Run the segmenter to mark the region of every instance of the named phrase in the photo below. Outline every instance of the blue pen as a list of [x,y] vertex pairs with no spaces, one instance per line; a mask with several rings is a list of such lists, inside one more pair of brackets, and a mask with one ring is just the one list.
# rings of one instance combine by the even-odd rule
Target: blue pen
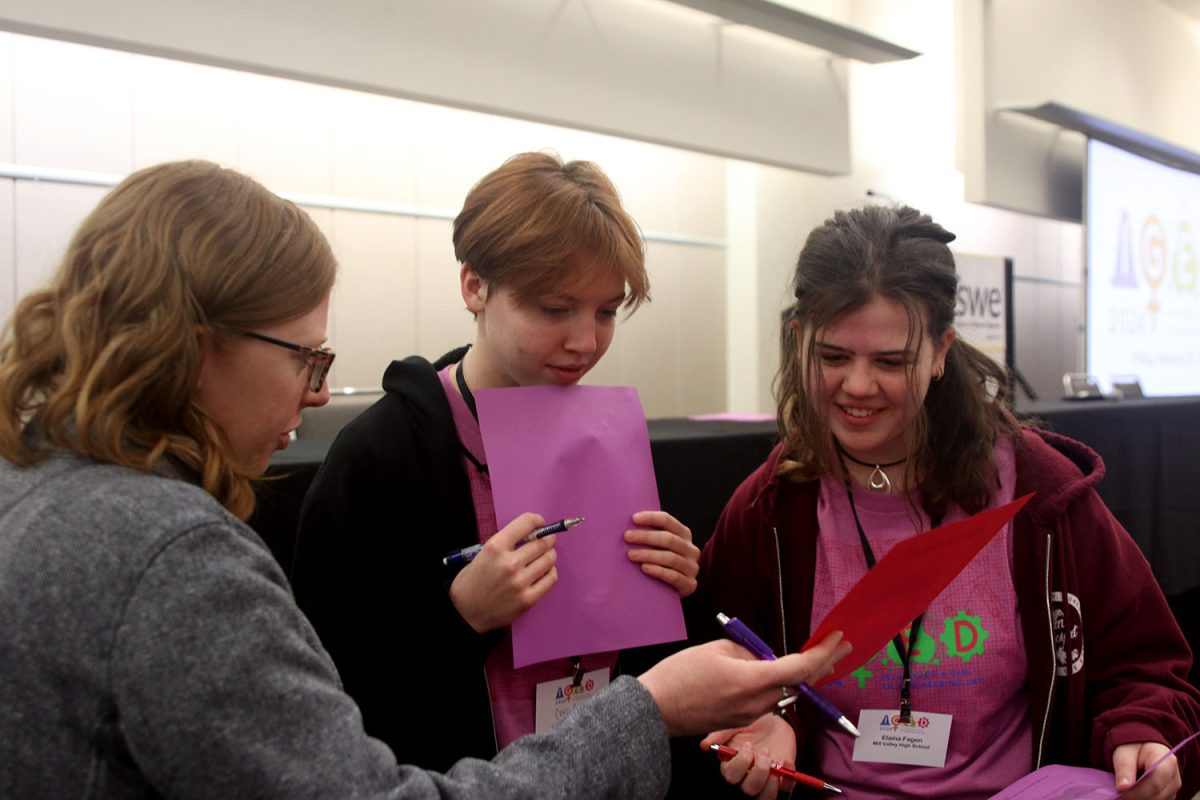
[[[523,542],[531,542],[549,535],[566,531],[584,522],[585,517],[575,517],[562,519],[533,531],[524,538]],[[477,544],[450,553],[443,560],[444,565],[449,566],[469,563],[482,551],[483,545]]]
[[[736,617],[732,618],[718,612],[717,617],[727,636],[748,650],[761,660],[776,660],[776,657],[769,646]],[[859,730],[831,703],[805,682],[793,686],[796,691],[804,696],[826,716],[856,737],[860,736]]]

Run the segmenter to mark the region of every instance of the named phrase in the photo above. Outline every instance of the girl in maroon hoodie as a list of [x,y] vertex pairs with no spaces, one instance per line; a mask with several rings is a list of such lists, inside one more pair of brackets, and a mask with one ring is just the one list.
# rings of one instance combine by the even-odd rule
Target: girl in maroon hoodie
[[823,691],[863,733],[856,739],[800,707],[790,720],[768,715],[749,728],[714,732],[702,744],[725,743],[741,751],[721,767],[724,777],[749,794],[774,798],[780,779],[768,776],[770,762],[797,763],[858,798],[987,798],[1042,764],[1060,762],[1111,770],[1123,799],[1173,798],[1186,783],[1191,798],[1198,776],[1171,756],[1134,788],[1135,777],[1200,725],[1200,694],[1185,681],[1192,657],[1142,554],[1093,491],[1105,468],[1093,451],[1076,441],[1022,427],[1005,407],[1007,376],[999,365],[955,336],[954,324],[957,285],[950,233],[914,209],[872,206],[839,213],[809,234],[793,277],[795,303],[785,316],[783,352],[776,387],[783,442],[733,496],[701,558],[700,605],[739,617],[781,653],[793,651],[867,570],[901,540],[1035,491],[1035,498],[894,641],[851,674]]

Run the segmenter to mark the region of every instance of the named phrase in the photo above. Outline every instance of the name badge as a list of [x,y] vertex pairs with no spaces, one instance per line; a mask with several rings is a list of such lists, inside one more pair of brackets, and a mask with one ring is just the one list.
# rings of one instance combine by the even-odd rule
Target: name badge
[[937,767],[944,767],[953,715],[924,712],[913,710],[910,723],[902,723],[898,711],[883,709],[864,709],[860,712],[858,725],[861,735],[856,739],[853,754],[853,761]]
[[585,703],[610,683],[609,668],[604,668],[584,673],[579,685],[575,687],[573,675],[561,679],[539,683],[536,687],[535,732],[540,734],[549,731],[573,709]]

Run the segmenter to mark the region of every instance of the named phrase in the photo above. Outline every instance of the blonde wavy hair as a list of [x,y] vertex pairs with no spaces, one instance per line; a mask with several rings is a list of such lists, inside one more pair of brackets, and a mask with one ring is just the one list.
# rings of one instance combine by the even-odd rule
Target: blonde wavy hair
[[243,174],[201,160],[160,164],[131,174],[106,196],[79,227],[53,280],[21,300],[0,343],[0,456],[21,466],[37,463],[52,447],[147,472],[168,456],[195,473],[202,487],[239,518],[247,519],[254,507],[253,477],[235,463],[224,433],[193,402],[199,366],[199,333],[232,334],[286,322],[312,310],[329,294],[337,265],[327,241],[307,214]]

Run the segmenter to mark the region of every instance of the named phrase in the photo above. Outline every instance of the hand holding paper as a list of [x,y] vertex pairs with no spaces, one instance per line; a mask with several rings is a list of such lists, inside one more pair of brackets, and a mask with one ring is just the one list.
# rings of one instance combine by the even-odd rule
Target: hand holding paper
[[582,515],[589,521],[556,543],[558,584],[512,624],[515,667],[547,660],[681,639],[686,635],[677,587],[648,577],[628,556],[630,546],[623,537],[636,511],[660,508],[645,417],[635,390],[625,387],[567,386],[532,386],[481,391],[476,394],[480,424],[489,467],[498,521],[512,519],[523,511],[535,510],[548,519]]
[[[1125,787],[1121,796],[1115,787],[1118,779],[1111,773],[1091,768],[1051,765],[1038,769],[995,795],[988,800],[1117,800],[1118,796],[1132,800],[1157,800],[1161,798],[1174,798],[1180,786],[1180,777],[1175,754],[1200,736],[1198,730],[1169,749],[1158,743],[1145,755],[1157,754],[1152,761],[1138,765],[1144,770],[1131,789]],[[1119,746],[1114,753],[1114,762],[1119,761],[1118,752],[1124,747],[1137,748],[1139,752],[1147,743]],[[1115,768],[1120,772],[1122,766],[1118,763]]]
[[633,522],[641,528],[625,531],[625,542],[637,546],[627,552],[630,560],[641,565],[644,573],[673,587],[681,598],[686,598],[696,590],[699,565],[700,549],[693,544],[691,530],[666,511],[639,511],[633,515]]
[[1112,757],[1117,791],[1123,793],[1124,800],[1158,800],[1162,798],[1174,798],[1183,786],[1178,761],[1169,747],[1157,742],[1141,742],[1121,745],[1115,748]]
[[[852,655],[838,663],[833,673],[821,681],[820,685],[836,680],[853,671],[870,659],[937,597],[988,542],[1007,524],[1033,495],[1028,494],[1007,504],[943,526],[899,543],[864,576],[827,615],[801,650],[808,648],[838,629],[853,646]],[[923,580],[915,581],[911,578],[918,573]]]

